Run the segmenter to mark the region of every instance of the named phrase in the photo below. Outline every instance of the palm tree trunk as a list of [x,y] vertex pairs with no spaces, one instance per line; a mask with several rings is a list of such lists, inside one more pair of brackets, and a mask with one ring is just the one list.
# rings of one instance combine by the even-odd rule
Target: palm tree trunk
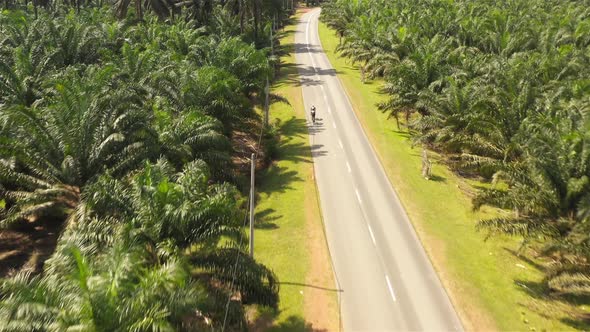
[[143,20],[143,16],[141,0],[135,0],[136,14],[139,21],[141,21]]
[[364,85],[365,81],[365,68],[364,66],[360,66],[361,76],[361,81]]
[[258,13],[259,8],[258,7],[258,0],[253,0],[253,7],[254,27],[254,42],[257,43],[258,37],[259,20]]
[[238,0],[239,11],[240,21],[240,31],[243,35],[244,31],[244,17],[245,11],[244,0]]

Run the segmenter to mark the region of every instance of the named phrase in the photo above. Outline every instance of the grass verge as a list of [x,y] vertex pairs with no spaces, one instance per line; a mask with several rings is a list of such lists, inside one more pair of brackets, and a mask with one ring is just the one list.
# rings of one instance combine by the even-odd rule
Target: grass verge
[[400,198],[431,260],[463,321],[465,328],[469,330],[517,330],[521,331],[568,330],[589,327],[579,319],[587,308],[553,300],[543,295],[541,266],[536,262],[516,255],[520,240],[502,236],[484,241],[485,234],[475,232],[475,221],[501,212],[488,209],[476,212],[471,210],[471,201],[466,193],[473,191],[472,184],[458,177],[438,161],[439,157],[429,151],[433,163],[432,170],[433,180],[424,180],[421,175],[421,149],[411,147],[407,133],[398,129],[394,120],[376,109],[375,104],[385,97],[379,93],[379,82],[361,83],[359,71],[344,59],[337,56],[334,51],[338,43],[338,37],[321,22],[319,34],[325,51],[346,90],[361,124],[379,156],[389,178]]
[[295,25],[299,16],[297,14],[292,23],[285,28],[281,40],[281,49],[289,53],[281,58],[282,66],[279,78],[272,88],[272,92],[288,99],[291,104],[279,103],[272,104],[270,110],[270,122],[275,126],[280,138],[276,151],[276,161],[258,177],[256,217],[255,225],[255,259],[271,268],[277,275],[280,282],[280,296],[279,313],[261,313],[253,323],[253,330],[287,331],[338,330],[337,301],[335,293],[329,290],[334,288],[333,276],[323,231],[317,193],[313,176],[313,168],[306,120],[304,115],[302,95],[293,51]]

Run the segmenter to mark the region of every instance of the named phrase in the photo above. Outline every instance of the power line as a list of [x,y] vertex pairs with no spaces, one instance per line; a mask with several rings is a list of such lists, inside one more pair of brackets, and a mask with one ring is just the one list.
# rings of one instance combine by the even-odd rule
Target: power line
[[[230,283],[230,293],[227,300],[222,329],[222,331],[225,331],[226,323],[229,310],[229,306],[231,301],[232,293],[233,286],[235,281],[235,276],[240,256],[240,252],[239,251],[243,243],[243,239],[244,237],[242,232],[240,232],[239,235],[239,243],[237,248],[238,252],[236,256],[236,261],[235,261],[232,273],[232,279]],[[244,227],[246,223],[248,215],[246,212],[244,219],[244,222],[242,223],[242,227]],[[248,198],[247,206],[249,206],[250,199],[250,195]]]
[[[261,145],[262,137],[265,129],[268,125],[269,99],[270,88],[269,84],[267,76],[265,91],[265,100],[264,118],[262,122],[258,139],[258,143],[252,156],[252,162],[254,168]],[[237,268],[239,262],[240,254],[239,250],[242,246],[244,237],[242,232],[240,232],[239,239],[238,252],[236,256],[236,260],[233,267],[232,275],[232,279],[230,283],[230,293],[227,300],[222,329],[222,332],[225,331],[229,309],[229,303],[230,305]],[[248,212],[253,213],[255,189],[251,187],[251,193],[248,198],[246,211],[242,228],[245,227],[248,217]],[[274,53],[273,48],[272,31],[274,27],[274,21],[271,27],[270,41],[271,45],[271,53]],[[250,253],[253,253],[253,244],[251,240],[250,245]]]
[[[236,274],[238,263],[239,263],[240,253],[239,251],[243,244],[243,238],[244,240],[243,232],[239,232],[239,243],[237,248],[238,252],[236,258],[233,268],[232,274],[232,278],[230,284],[230,293],[227,300],[222,328],[222,332],[225,331],[226,324],[229,311],[229,307],[231,300]],[[260,150],[261,142],[265,127],[265,125],[262,121],[258,139],[258,143],[253,154],[252,153],[254,163],[256,162],[259,151]],[[252,194],[248,196],[244,220],[242,224],[242,228],[245,227],[248,219],[248,212],[253,212],[248,208],[252,206],[252,200],[254,200],[254,190],[252,190]]]

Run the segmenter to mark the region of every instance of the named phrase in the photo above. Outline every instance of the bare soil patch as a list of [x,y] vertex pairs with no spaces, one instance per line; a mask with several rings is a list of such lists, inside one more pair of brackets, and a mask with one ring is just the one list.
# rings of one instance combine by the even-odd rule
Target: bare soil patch
[[257,143],[258,143],[251,133],[236,130],[232,134],[231,142],[233,150],[232,158],[232,162],[234,166],[238,173],[242,173],[247,174],[250,169],[250,162],[251,154],[256,152]]
[[62,228],[62,222],[55,220],[46,220],[48,221],[24,222],[11,228],[0,231],[0,277],[10,277],[20,271],[27,271],[37,275],[42,271],[44,262],[53,252],[56,246],[58,238]]

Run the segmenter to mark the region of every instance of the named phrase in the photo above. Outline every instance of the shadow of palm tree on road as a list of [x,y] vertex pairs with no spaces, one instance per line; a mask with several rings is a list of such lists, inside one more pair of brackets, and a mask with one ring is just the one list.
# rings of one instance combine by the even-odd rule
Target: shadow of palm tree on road
[[340,289],[329,288],[318,286],[303,283],[293,282],[278,282],[278,284],[283,285],[299,286],[312,288],[317,289],[324,290],[332,292],[344,292],[344,290]]

